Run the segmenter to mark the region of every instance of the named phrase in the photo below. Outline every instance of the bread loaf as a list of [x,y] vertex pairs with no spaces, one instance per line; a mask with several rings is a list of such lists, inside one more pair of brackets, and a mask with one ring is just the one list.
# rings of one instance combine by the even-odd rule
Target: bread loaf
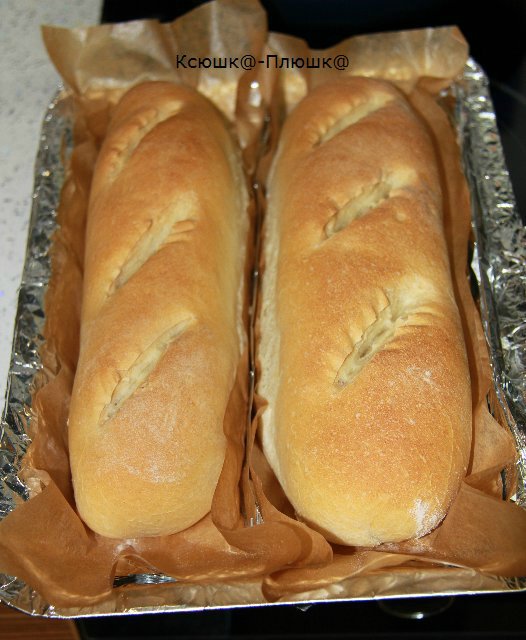
[[268,402],[262,418],[263,451],[299,517],[337,544],[370,546],[422,536],[437,526],[447,511],[467,467],[470,451],[471,427],[470,381],[459,315],[454,298],[442,223],[442,200],[439,170],[432,143],[424,126],[400,92],[387,83],[363,78],[349,78],[314,89],[297,107],[285,123],[268,184],[268,208],[265,221],[259,355],[261,374],[258,391]]
[[237,148],[220,113],[196,91],[167,83],[153,82],[140,85],[129,91],[116,106],[96,164],[90,197],[86,237],[80,356],[74,384],[69,421],[70,460],[77,507],[82,518],[94,531],[105,536],[128,538],[169,534],[185,529],[207,514],[224,459],[223,420],[246,336],[243,324],[244,273],[248,226],[246,188]]

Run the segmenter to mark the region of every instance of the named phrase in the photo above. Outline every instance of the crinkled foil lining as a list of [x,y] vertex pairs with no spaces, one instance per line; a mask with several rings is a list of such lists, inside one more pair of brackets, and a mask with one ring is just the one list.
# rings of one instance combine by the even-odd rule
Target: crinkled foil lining
[[488,79],[480,67],[471,58],[465,68],[463,81],[457,86],[457,122],[463,154],[465,172],[472,196],[472,223],[475,239],[474,253],[471,266],[478,282],[481,316],[490,351],[496,393],[517,443],[519,484],[515,498],[520,505],[526,508],[526,230],[519,215],[505,162],[490,94]]
[[42,343],[45,318],[43,306],[47,285],[51,272],[49,252],[52,236],[56,227],[56,212],[64,179],[63,158],[64,143],[71,145],[71,122],[60,90],[47,108],[42,128],[35,166],[34,188],[25,263],[20,287],[10,368],[8,374],[5,405],[1,423],[0,464],[0,519],[4,518],[21,499],[29,499],[29,490],[17,476],[22,460],[30,441],[27,435],[31,412],[31,399],[36,375],[42,367],[39,354]]
[[[455,118],[463,153],[464,166],[472,195],[475,245],[472,266],[478,285],[483,323],[491,354],[496,392],[517,443],[518,454],[519,486],[515,498],[519,504],[526,507],[526,235],[517,210],[501,146],[486,75],[471,58],[466,66],[463,78],[454,88],[457,104]],[[11,364],[9,372],[5,407],[1,423],[0,461],[2,474],[0,480],[0,519],[6,516],[20,500],[28,500],[29,490],[17,476],[21,461],[29,443],[27,432],[31,414],[31,397],[36,375],[41,368],[39,353],[45,319],[43,303],[50,272],[49,251],[64,174],[63,155],[71,146],[72,124],[65,101],[59,92],[48,107],[44,120],[35,169],[35,186],[26,259],[19,298]],[[262,605],[258,589],[231,585],[227,591],[219,587],[196,587],[195,599],[186,606],[171,604],[169,591],[165,603],[158,606],[141,602],[141,592],[121,606],[103,606],[61,611],[45,602],[39,594],[17,578],[0,574],[0,599],[26,612],[53,617],[73,617],[203,609]],[[366,576],[347,585],[340,583],[332,588],[305,594],[295,604],[307,604],[326,599],[343,601],[416,595],[459,594],[518,590],[526,588],[524,578],[498,579],[465,569],[465,577],[452,588],[447,573],[427,581],[411,581],[402,592],[403,580],[390,586],[388,577]],[[174,587],[172,578],[151,574],[119,578],[119,584],[133,582],[137,585],[153,583]]]

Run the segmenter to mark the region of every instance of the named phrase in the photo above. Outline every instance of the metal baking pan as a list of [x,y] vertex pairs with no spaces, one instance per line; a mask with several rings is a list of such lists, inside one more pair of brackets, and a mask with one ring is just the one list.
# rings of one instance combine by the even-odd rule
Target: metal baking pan
[[[464,167],[472,195],[472,225],[475,242],[471,267],[478,283],[483,324],[491,354],[495,389],[510,428],[517,442],[519,486],[514,500],[526,509],[526,231],[521,223],[505,164],[486,76],[476,62],[470,59],[465,67],[463,78],[452,88],[457,100],[454,116],[461,144]],[[11,362],[7,383],[6,402],[1,421],[0,455],[2,474],[0,481],[0,519],[6,516],[20,500],[29,500],[29,490],[18,477],[21,461],[29,445],[28,430],[33,380],[41,367],[39,351],[43,341],[44,314],[43,303],[50,272],[49,252],[64,175],[63,162],[64,140],[71,149],[72,122],[59,91],[46,110],[35,168],[35,182],[26,258],[19,298]],[[0,574],[0,600],[30,614],[51,617],[74,617],[183,611],[266,605],[257,584],[193,587],[190,600],[184,593],[184,587],[168,576],[145,574],[117,578],[114,587],[120,591],[126,590],[126,597],[118,598],[111,604],[66,609],[52,606],[28,585],[15,577]],[[360,576],[294,600],[295,605],[331,600],[341,602],[408,596],[452,595],[526,590],[526,577],[504,578],[485,576],[473,570],[456,570],[453,583],[449,570],[434,572],[432,579],[415,573],[393,583],[384,576]],[[155,605],[148,596],[148,586],[156,583]],[[132,585],[134,590],[127,591],[125,585]]]

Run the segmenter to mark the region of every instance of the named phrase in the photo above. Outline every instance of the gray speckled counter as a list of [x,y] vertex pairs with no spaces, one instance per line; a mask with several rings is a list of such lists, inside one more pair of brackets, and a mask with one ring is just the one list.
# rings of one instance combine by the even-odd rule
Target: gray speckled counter
[[0,405],[2,407],[9,364],[18,293],[24,259],[33,183],[33,167],[39,140],[39,133],[44,112],[59,83],[58,76],[48,59],[40,35],[40,24],[58,24],[69,26],[98,23],[102,0],[0,0],[0,23],[1,27],[0,48]]

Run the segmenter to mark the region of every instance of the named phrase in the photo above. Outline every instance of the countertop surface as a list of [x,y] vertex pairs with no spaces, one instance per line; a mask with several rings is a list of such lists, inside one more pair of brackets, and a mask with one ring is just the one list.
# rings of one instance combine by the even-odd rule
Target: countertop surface
[[73,26],[98,23],[102,4],[99,0],[48,0],[44,1],[26,0],[0,0],[0,21],[2,32],[0,40],[0,289],[0,394],[2,408],[10,359],[18,293],[25,254],[33,185],[33,170],[43,115],[59,83],[59,77],[48,58],[40,34],[40,24],[54,24]]

